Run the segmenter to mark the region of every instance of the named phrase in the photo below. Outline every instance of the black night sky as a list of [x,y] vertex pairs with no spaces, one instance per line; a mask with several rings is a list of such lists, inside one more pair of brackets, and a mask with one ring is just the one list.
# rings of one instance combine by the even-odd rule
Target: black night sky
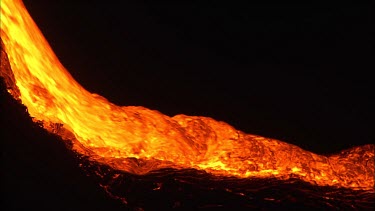
[[157,110],[170,116],[182,113],[187,115],[208,116],[228,123],[242,131],[288,142],[318,154],[333,153],[355,146],[372,143],[374,139],[374,109],[373,79],[370,75],[373,69],[371,49],[370,5],[332,3],[278,4],[234,3],[215,1],[208,3],[184,1],[147,1],[143,0],[117,1],[72,1],[24,0],[27,9],[45,36],[60,60],[77,81],[90,92],[98,93],[117,105],[137,105]]
[[374,120],[372,82],[370,60],[370,10],[368,5],[322,4],[238,4],[225,2],[193,3],[186,1],[122,1],[118,3],[104,3],[100,1],[33,1],[24,1],[31,15],[39,26],[59,58],[75,79],[91,92],[98,93],[118,105],[139,105],[158,110],[170,116],[181,113],[189,115],[207,116],[224,121],[245,132],[283,140],[317,153],[332,153],[357,145],[371,143],[374,139],[372,119]]

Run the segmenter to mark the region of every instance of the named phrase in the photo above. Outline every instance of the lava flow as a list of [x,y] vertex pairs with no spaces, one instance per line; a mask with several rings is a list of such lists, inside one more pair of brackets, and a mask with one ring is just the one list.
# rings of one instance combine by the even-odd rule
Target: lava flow
[[275,178],[281,180],[295,178],[318,186],[331,186],[363,190],[374,190],[374,145],[367,145],[346,150],[331,156],[318,155],[281,141],[244,133],[223,122],[207,117],[179,115],[171,117],[156,111],[137,106],[117,106],[100,96],[87,91],[79,84],[73,78],[60,62],[44,37],[20,0],[1,0],[1,38],[11,66],[11,71],[1,66],[0,73],[13,97],[20,100],[27,108],[30,115],[35,122],[41,122],[45,129],[73,142],[73,149],[93,161],[110,166],[111,168],[135,174],[146,174],[152,171],[164,168],[203,170],[213,175],[241,178]]

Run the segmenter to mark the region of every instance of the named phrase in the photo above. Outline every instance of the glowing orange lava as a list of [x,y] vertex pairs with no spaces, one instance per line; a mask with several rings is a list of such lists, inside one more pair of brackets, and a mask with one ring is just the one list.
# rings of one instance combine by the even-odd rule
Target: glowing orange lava
[[[44,37],[20,0],[1,0],[1,38],[10,63],[16,86],[19,90],[19,95],[15,89],[8,90],[14,97],[21,100],[34,120],[43,122],[45,129],[73,141],[74,149],[92,160],[109,165],[113,168],[138,174],[144,174],[154,170],[166,167],[179,168],[195,168],[216,175],[246,178],[256,177],[260,178],[275,177],[280,179],[297,178],[315,184],[369,190],[374,189],[374,145],[368,145],[351,149],[329,157],[318,155],[281,141],[244,133],[223,122],[206,117],[179,115],[169,117],[157,111],[135,106],[117,106],[100,96],[87,91],[79,84],[73,78],[60,62]],[[2,77],[13,77],[2,68],[0,72]],[[143,161],[143,165],[134,165],[134,160]]]

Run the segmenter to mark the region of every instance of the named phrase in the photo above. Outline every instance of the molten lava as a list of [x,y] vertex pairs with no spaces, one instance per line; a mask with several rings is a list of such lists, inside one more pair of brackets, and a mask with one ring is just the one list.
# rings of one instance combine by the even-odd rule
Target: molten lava
[[79,84],[73,78],[60,62],[44,37],[20,0],[1,0],[1,38],[11,66],[11,72],[2,67],[0,73],[7,83],[8,91],[25,105],[34,121],[43,123],[45,129],[73,142],[73,149],[93,161],[108,165],[112,168],[136,174],[143,174],[163,168],[187,169],[192,168],[205,171],[214,175],[243,178],[276,178],[281,180],[295,178],[321,186],[333,186],[366,190],[374,190],[374,145],[367,145],[350,149],[329,157],[315,154],[281,141],[244,133],[223,122],[206,117],[179,115],[171,117],[147,108],[135,106],[117,106],[100,96],[87,91]]

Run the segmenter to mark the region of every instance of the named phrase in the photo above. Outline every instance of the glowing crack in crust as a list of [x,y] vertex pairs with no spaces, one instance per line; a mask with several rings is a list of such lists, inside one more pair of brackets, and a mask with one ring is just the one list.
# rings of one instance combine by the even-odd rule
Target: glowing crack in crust
[[[14,77],[15,84],[19,91],[14,88],[9,90],[13,97],[18,98],[27,108],[30,115],[34,120],[43,122],[45,129],[73,141],[74,148],[77,152],[87,156],[92,160],[109,165],[113,168],[138,174],[144,174],[153,170],[167,167],[178,168],[195,168],[215,175],[245,178],[257,177],[261,178],[272,177],[287,179],[292,177],[321,186],[334,186],[357,189],[374,190],[374,145],[367,145],[350,149],[329,157],[318,155],[281,141],[244,133],[223,122],[206,117],[179,115],[170,117],[159,112],[138,106],[116,106],[99,95],[88,92],[79,84],[74,79],[60,62],[20,0],[1,0],[1,38],[10,63],[13,76],[11,76],[2,68],[0,72],[3,77]],[[133,165],[131,160],[143,161],[144,165]],[[59,131],[52,125],[62,125],[63,129]],[[13,88],[14,84],[6,84]]]

